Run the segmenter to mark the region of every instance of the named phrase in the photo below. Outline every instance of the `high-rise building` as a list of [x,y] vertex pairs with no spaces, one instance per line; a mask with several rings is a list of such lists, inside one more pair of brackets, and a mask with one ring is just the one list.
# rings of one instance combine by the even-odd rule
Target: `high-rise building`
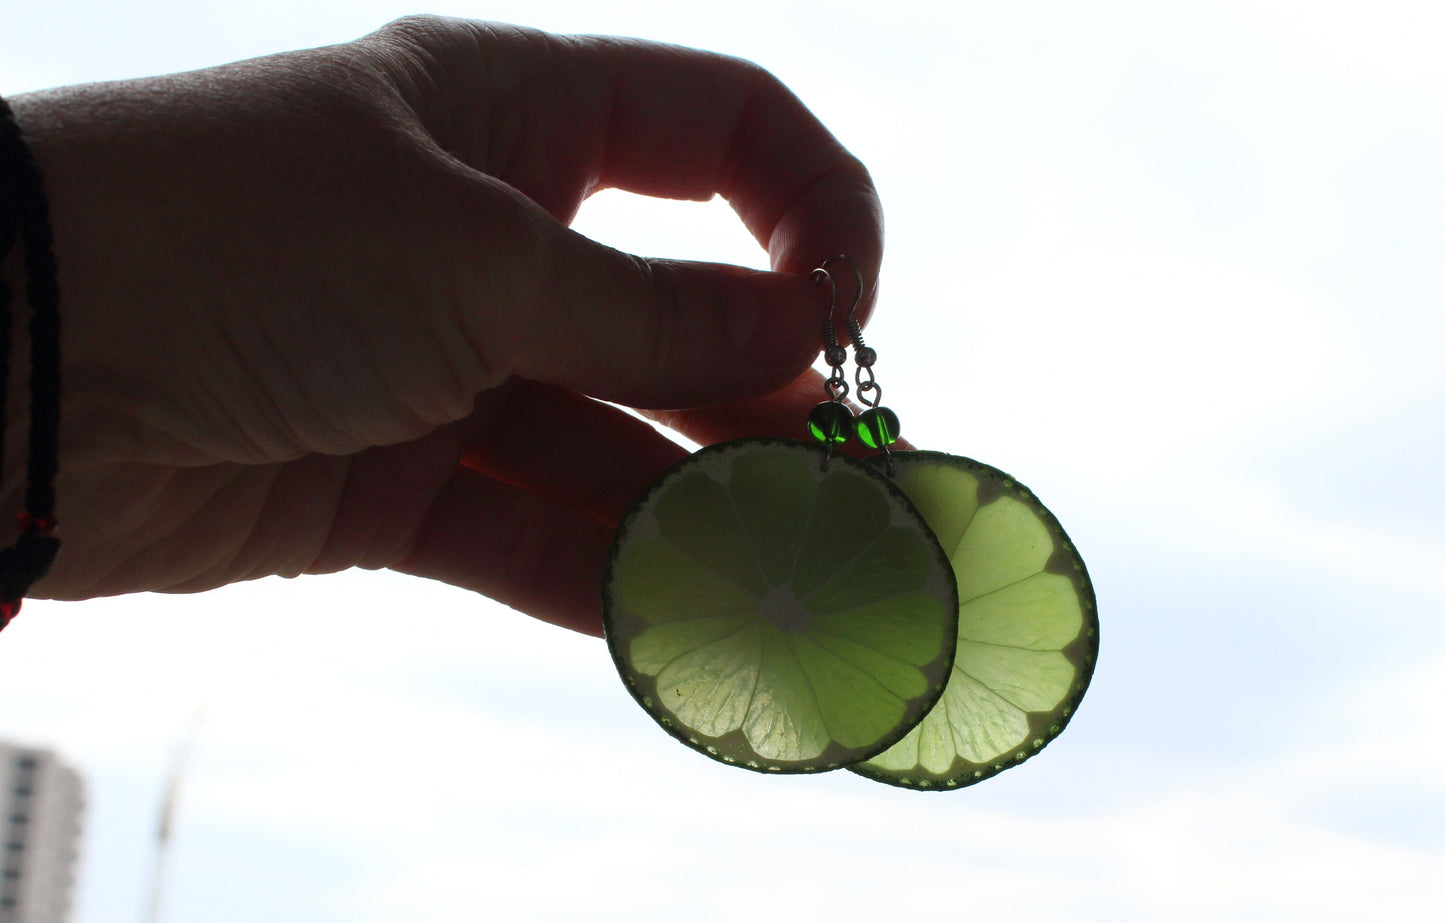
[[84,798],[81,776],[50,751],[0,742],[0,850],[0,923],[65,923],[71,918],[72,892],[76,874]]

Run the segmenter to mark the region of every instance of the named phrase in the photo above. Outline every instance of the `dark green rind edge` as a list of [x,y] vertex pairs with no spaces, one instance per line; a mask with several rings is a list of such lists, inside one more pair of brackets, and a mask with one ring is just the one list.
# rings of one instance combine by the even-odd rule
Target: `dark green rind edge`
[[[784,445],[803,449],[817,456],[820,464],[827,453],[816,445],[798,440],[775,438],[750,438],[709,445],[671,466],[632,504],[619,522],[604,570],[602,600],[604,635],[612,660],[624,685],[637,703],[661,727],[685,746],[726,765],[770,775],[818,773],[851,767],[885,751],[907,735],[941,699],[956,656],[957,627],[945,642],[946,648],[940,655],[945,661],[944,679],[919,700],[906,716],[899,729],[863,755],[844,760],[838,757],[839,746],[831,746],[815,760],[782,762],[772,761],[755,754],[756,760],[740,760],[718,752],[717,744],[735,735],[743,735],[741,730],[719,737],[710,737],[684,729],[661,709],[649,703],[647,693],[629,679],[613,626],[612,607],[612,574],[623,536],[627,534],[636,515],[664,485],[681,472],[697,455],[753,446]],[[951,563],[938,540],[910,499],[888,478],[859,461],[835,452],[830,455],[830,464],[845,464],[876,478],[916,518],[947,578],[955,612],[959,607],[957,586]]]
[[[1099,644],[1099,624],[1095,592],[1082,556],[1053,513],[1045,507],[1032,491],[1006,472],[970,458],[934,451],[892,452],[896,460],[943,461],[999,482],[1007,494],[1025,503],[1035,510],[1054,536],[1059,548],[1073,554],[1080,570],[1070,576],[1079,588],[1086,631],[1061,651],[1080,670],[1073,689],[1059,710],[1060,720],[1052,721],[1053,713],[1029,712],[1030,733],[1027,740],[991,761],[982,765],[957,757],[950,772],[943,774],[920,772],[903,775],[871,769],[860,764],[846,767],[851,771],[874,781],[918,791],[952,791],[976,784],[1024,762],[1039,752],[1061,734],[1075,713],[1091,681],[1097,660]],[[864,465],[886,470],[888,460],[882,455],[867,459]]]

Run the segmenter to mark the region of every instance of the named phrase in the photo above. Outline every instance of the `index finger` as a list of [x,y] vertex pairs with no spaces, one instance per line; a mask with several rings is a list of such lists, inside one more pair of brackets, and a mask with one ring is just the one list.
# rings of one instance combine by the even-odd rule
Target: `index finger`
[[708,52],[635,40],[592,36],[558,36],[497,24],[426,18],[405,20],[382,31],[389,40],[403,39],[434,74],[423,91],[413,80],[412,102],[440,143],[472,166],[512,185],[561,220],[569,221],[582,199],[599,188],[614,187],[646,195],[701,200],[722,194],[768,253],[773,270],[804,274],[834,254],[847,253],[858,265],[868,285],[859,312],[870,308],[882,254],[882,208],[868,172],[776,77],[751,62]]
[[694,50],[607,39],[573,39],[609,72],[614,90],[606,153],[598,174],[601,183],[649,195],[702,199],[718,194],[727,199],[754,237],[768,250],[774,270],[805,273],[840,251],[857,261],[865,279],[875,280],[882,249],[882,212],[869,173],[774,75],[750,62]]

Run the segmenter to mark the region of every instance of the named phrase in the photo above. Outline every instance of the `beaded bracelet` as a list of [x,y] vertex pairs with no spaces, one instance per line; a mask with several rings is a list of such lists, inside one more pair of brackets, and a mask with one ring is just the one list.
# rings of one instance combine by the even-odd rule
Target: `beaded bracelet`
[[[27,467],[27,488],[18,522],[19,537],[14,545],[0,550],[0,630],[17,614],[29,587],[49,570],[59,546],[56,531],[54,480],[58,467],[58,446],[60,387],[60,325],[56,263],[53,256],[48,203],[42,190],[42,175],[7,102],[0,97],[0,261],[4,260],[18,240],[23,250],[27,297],[31,308],[29,327],[31,349],[29,441]],[[0,277],[0,465],[3,461],[6,401],[11,345],[11,289]]]

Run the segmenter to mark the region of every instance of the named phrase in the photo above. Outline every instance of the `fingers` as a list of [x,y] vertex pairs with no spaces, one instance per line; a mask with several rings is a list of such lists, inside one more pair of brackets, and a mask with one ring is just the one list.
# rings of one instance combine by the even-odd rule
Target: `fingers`
[[816,357],[826,302],[817,286],[803,276],[756,272],[728,266],[634,259],[565,231],[546,267],[537,277],[529,324],[518,329],[514,363],[516,374],[629,406],[658,408],[714,405],[768,394],[795,378]]
[[687,453],[646,423],[613,407],[549,386],[518,380],[509,385],[500,406],[483,411],[476,432],[462,431],[462,462],[425,514],[412,545],[392,568],[474,590],[539,618],[589,634],[601,634],[600,604],[603,575],[614,529],[629,506],[661,472]]
[[509,385],[505,401],[482,433],[463,436],[463,464],[490,477],[575,508],[605,526],[615,527],[630,504],[666,469],[688,453],[649,424],[614,407],[556,387],[518,380]]
[[[500,290],[522,293],[501,321],[510,333],[491,364],[510,373],[629,405],[659,408],[725,403],[769,394],[797,377],[816,354],[826,301],[806,273],[840,251],[855,259],[867,284],[859,314],[868,312],[883,247],[878,198],[866,171],[777,79],[752,64],[718,55],[627,40],[556,37],[499,26],[452,21],[412,20],[388,33],[391,42],[409,44],[432,79],[403,87],[440,147],[557,219],[566,221],[589,192],[608,185],[646,194],[701,199],[725,195],[756,238],[768,249],[774,274],[692,262],[637,259],[565,231],[534,213],[509,216],[509,236],[536,241],[535,249],[511,268],[524,279],[513,286],[478,268],[472,286],[475,300],[482,303]],[[496,351],[495,316],[482,318],[477,339]]]
[[458,468],[422,521],[412,548],[392,569],[441,581],[478,592],[535,617],[589,634],[601,635],[600,591],[612,530],[576,508],[485,476],[468,468]]
[[876,279],[882,249],[880,208],[868,172],[772,74],[749,62],[707,52],[635,40],[589,36],[561,37],[505,25],[411,16],[362,41],[391,50],[385,57],[401,62],[399,88],[444,148],[482,172],[506,181],[562,221],[595,189],[609,185],[646,195],[699,200],[722,194],[732,203],[751,232],[772,253],[774,270],[803,273],[838,251],[850,253],[869,280]]
[[[609,85],[611,106],[592,182],[647,194],[704,199],[718,193],[727,198],[756,239],[768,249],[773,269],[802,276],[840,251],[853,258],[867,282],[860,309],[866,315],[874,293],[882,249],[881,210],[869,174],[780,82],[761,68],[736,59],[677,48],[608,39],[573,38],[576,62],[566,71],[572,83]],[[691,264],[651,262],[640,282],[654,312],[653,342],[662,348],[660,370],[678,380],[694,369],[705,375],[707,390],[689,395],[666,393],[633,405],[675,407],[744,399],[773,392],[797,376],[816,355],[823,303],[818,287],[801,279],[734,272]],[[620,322],[611,310],[593,316]],[[625,313],[628,299],[619,299],[615,309]]]
[[768,72],[748,62],[703,52],[614,39],[574,38],[578,53],[592,66],[577,69],[577,80],[611,80],[612,107],[596,181],[643,194],[702,200],[719,193],[731,203],[755,238],[768,249],[775,270],[804,274],[836,252],[847,252],[862,268],[866,279],[875,280],[881,256],[881,212],[873,184],[862,164],[848,152],[786,87]]
[[646,412],[648,417],[693,441],[703,445],[752,436],[797,439],[807,439],[806,421],[809,411],[825,397],[822,376],[810,369],[785,387],[764,397],[710,408]]

